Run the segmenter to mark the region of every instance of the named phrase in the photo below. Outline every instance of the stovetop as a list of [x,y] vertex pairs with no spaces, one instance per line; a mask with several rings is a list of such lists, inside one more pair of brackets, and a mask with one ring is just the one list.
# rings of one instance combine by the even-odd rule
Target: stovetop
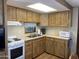
[[17,38],[11,38],[13,39],[9,39],[8,42],[9,43],[14,42],[22,40]]
[[20,41],[22,39],[14,38],[14,41]]

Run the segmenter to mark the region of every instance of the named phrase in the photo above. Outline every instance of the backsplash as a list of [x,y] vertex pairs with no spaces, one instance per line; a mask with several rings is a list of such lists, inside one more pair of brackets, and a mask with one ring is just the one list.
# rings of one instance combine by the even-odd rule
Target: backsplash
[[69,28],[58,28],[54,27],[56,28],[52,27],[47,27],[46,30],[46,34],[54,35],[55,36],[59,36],[59,31],[69,31]]
[[20,26],[9,26],[8,29],[8,36],[16,36],[16,37],[21,39],[25,39],[25,35],[24,30],[25,32],[24,27]]

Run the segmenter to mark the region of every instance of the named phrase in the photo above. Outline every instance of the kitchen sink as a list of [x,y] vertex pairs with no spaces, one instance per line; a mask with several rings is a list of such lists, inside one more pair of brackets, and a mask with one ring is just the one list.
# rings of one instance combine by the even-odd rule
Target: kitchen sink
[[37,37],[42,35],[39,34],[33,34],[26,37],[32,38]]

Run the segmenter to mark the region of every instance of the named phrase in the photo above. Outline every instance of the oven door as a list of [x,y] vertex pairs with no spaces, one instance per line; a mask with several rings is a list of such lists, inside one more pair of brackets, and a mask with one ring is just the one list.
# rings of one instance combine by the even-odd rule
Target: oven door
[[19,47],[15,49],[11,49],[10,52],[11,57],[10,55],[11,59],[15,59],[16,57],[16,59],[24,57],[23,56],[23,47]]
[[22,44],[18,44],[18,43],[14,45],[9,47],[8,50],[8,55],[9,59],[24,59],[24,44],[20,43]]

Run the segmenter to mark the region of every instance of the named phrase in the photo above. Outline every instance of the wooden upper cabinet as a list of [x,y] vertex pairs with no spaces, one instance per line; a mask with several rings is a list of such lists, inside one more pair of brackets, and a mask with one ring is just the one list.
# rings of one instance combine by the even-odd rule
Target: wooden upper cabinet
[[40,22],[40,14],[36,13],[36,18],[37,22]]
[[40,18],[40,26],[48,26],[48,15],[41,15]]
[[61,19],[60,25],[64,27],[65,26],[69,26],[70,24],[71,18],[71,14],[68,10],[68,12],[62,12],[61,15],[60,21]]
[[8,20],[14,21],[27,22],[36,22],[36,23],[40,22],[40,15],[41,14],[37,13],[27,10],[23,9],[10,6],[7,7],[7,12],[8,18],[7,16]]
[[48,22],[50,23],[48,23],[49,25],[50,26],[56,26],[56,16],[54,12],[53,14],[51,14],[48,16],[49,20]]
[[26,11],[23,9],[17,8],[17,21],[25,22],[26,20]]
[[22,10],[23,17],[22,15],[23,19],[23,22],[27,22],[27,21],[26,17],[27,19],[26,14],[26,10]]
[[26,17],[27,21],[28,22],[32,22],[33,18],[32,20],[32,16],[33,16],[31,11],[27,11],[26,14],[27,19]]
[[33,14],[33,19],[32,17],[33,21],[32,19],[33,22],[38,22],[36,23],[40,22],[40,14],[36,13],[33,12],[32,16]]
[[70,24],[71,20],[71,11],[65,11],[61,12],[58,12],[49,14],[49,17],[48,15],[49,20],[48,23],[49,21],[49,26],[55,26],[66,27],[70,26],[71,22]]
[[7,6],[7,17],[9,21],[16,21],[16,8],[11,6]]

